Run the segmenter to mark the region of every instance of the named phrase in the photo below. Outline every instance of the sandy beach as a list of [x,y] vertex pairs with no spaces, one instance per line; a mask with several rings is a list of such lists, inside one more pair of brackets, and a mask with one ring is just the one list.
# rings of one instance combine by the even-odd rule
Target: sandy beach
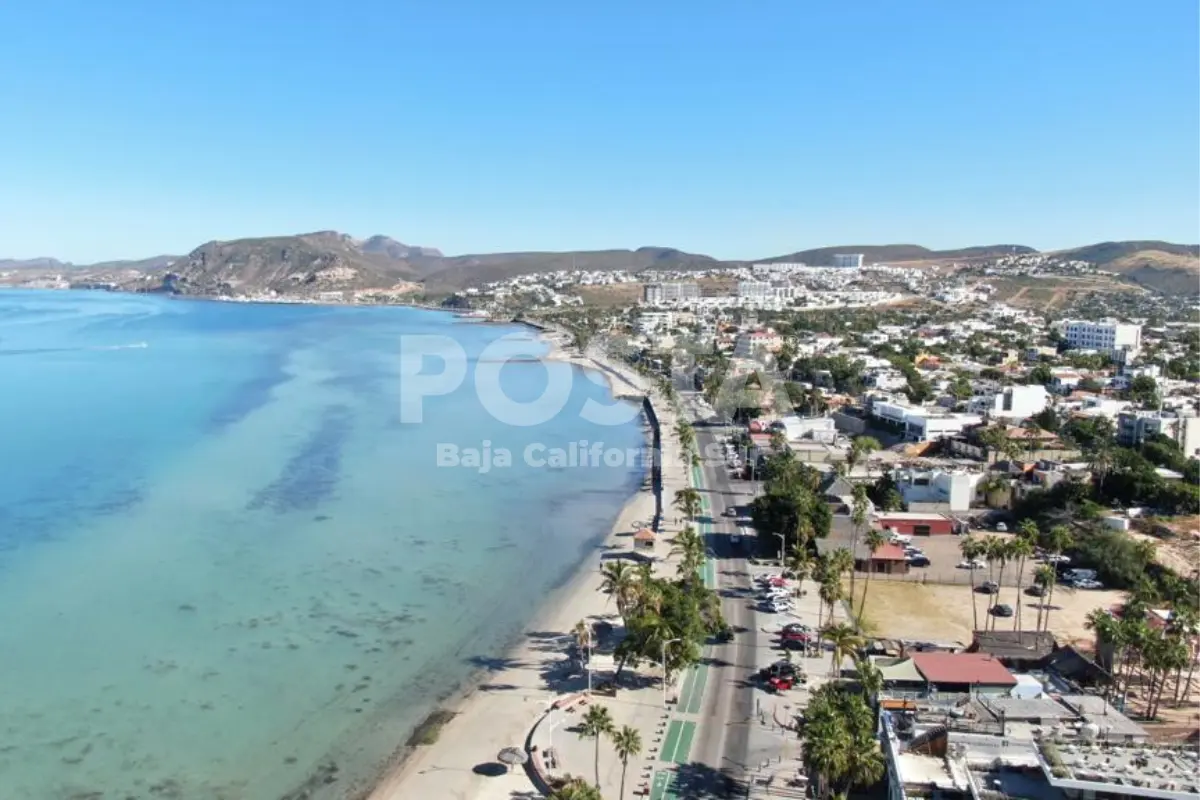
[[[616,613],[611,599],[601,591],[600,554],[613,548],[630,549],[632,532],[651,523],[657,504],[649,476],[641,488],[624,506],[604,542],[588,555],[574,575],[550,596],[524,632],[519,642],[448,709],[457,714],[441,730],[436,743],[412,749],[404,748],[396,752],[397,765],[365,796],[371,800],[410,800],[414,798],[460,798],[464,800],[509,800],[526,792],[537,795],[523,769],[500,776],[476,773],[477,766],[494,764],[500,749],[523,745],[533,723],[560,694],[548,685],[544,672],[563,659],[567,636],[577,622],[588,617]],[[544,335],[553,352],[547,357],[567,361],[606,375],[615,396],[644,396],[646,382],[632,370],[594,353],[580,355],[564,352],[559,334]],[[675,491],[688,483],[673,435],[675,415],[661,397],[650,395],[663,432],[663,503],[667,507]],[[670,544],[661,540],[656,543],[656,556],[665,557]],[[666,526],[664,539],[675,531]],[[643,417],[648,441],[651,432]]]

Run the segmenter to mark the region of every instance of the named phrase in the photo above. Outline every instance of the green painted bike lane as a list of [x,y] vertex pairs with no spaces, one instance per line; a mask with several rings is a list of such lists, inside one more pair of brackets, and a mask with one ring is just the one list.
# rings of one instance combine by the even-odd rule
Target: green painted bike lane
[[660,761],[678,764],[688,763],[691,745],[694,738],[697,723],[675,720],[670,723],[660,755]]

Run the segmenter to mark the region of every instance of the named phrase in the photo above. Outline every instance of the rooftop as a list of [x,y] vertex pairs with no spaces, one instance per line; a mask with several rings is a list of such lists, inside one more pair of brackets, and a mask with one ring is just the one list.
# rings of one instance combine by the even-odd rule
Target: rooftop
[[1097,726],[1101,735],[1122,737],[1147,738],[1147,732],[1139,725],[1131,720],[1100,696],[1077,694],[1075,695],[1061,695],[1062,702],[1075,711],[1087,722]]
[[930,519],[945,520],[949,518],[944,515],[936,513],[902,512],[885,512],[876,514],[876,519],[881,520],[926,520]]
[[1065,784],[1069,787],[1088,790],[1165,798],[1194,796],[1200,792],[1200,759],[1194,750],[1141,746],[1126,746],[1098,743],[1043,742],[1040,751],[1051,773],[1049,780],[1053,784]]
[[1046,631],[1016,631],[998,630],[996,631],[974,631],[974,642],[971,647],[973,651],[992,655],[1000,659],[1021,660],[1039,660],[1054,652],[1055,642],[1054,635]]
[[976,684],[1010,686],[1016,685],[1017,681],[998,659],[991,655],[979,653],[951,653],[925,652],[914,654],[913,660],[917,668],[929,683],[940,684]]

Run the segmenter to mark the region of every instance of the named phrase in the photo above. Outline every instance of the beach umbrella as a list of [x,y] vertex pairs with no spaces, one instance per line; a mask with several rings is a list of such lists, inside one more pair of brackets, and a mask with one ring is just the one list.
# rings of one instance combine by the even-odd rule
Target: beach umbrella
[[528,755],[524,749],[516,747],[506,747],[498,753],[497,760],[503,764],[509,769],[515,765],[524,765],[528,760]]

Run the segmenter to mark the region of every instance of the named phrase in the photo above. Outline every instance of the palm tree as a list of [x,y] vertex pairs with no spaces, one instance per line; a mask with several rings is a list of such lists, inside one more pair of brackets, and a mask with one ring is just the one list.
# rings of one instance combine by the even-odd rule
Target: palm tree
[[591,626],[586,619],[581,619],[576,623],[571,632],[581,653],[587,650],[590,646],[592,638],[592,630]]
[[642,742],[640,734],[637,729],[627,725],[611,733],[611,737],[615,751],[622,763],[622,770],[619,799],[623,800],[628,760],[640,754],[642,750]]
[[826,625],[823,630],[826,640],[832,644],[832,654],[831,677],[836,677],[840,674],[842,661],[848,656],[853,655],[857,649],[863,645],[864,641],[853,626],[843,623]]
[[786,567],[793,575],[797,583],[797,592],[801,589],[803,581],[809,577],[814,566],[811,556],[803,542],[797,541],[793,545],[790,555],[786,563]]
[[601,590],[607,593],[616,600],[618,613],[624,618],[632,603],[632,599],[636,596],[638,580],[632,567],[625,560],[611,560],[603,564],[600,569],[603,580]]
[[1050,564],[1042,564],[1035,570],[1034,583],[1042,588],[1041,602],[1039,602],[1036,630],[1048,629],[1049,608],[1048,603],[1048,595],[1052,593],[1052,588],[1056,579],[1055,569]]
[[[1073,538],[1069,529],[1064,525],[1055,525],[1047,532],[1047,551],[1053,555],[1059,555],[1072,544]],[[1049,586],[1049,595],[1046,601],[1047,606],[1044,618],[1045,629],[1048,630],[1048,622],[1053,595],[1056,587],[1057,577],[1055,570],[1050,569],[1051,579]]]
[[849,750],[853,742],[846,727],[830,719],[824,718],[815,723],[806,726],[802,754],[803,763],[810,774],[816,776],[817,790],[815,795],[818,799],[828,796],[830,783],[845,773],[849,767]]
[[884,680],[881,670],[872,662],[865,658],[855,657],[854,661],[859,683],[864,695],[870,703],[874,704],[874,698],[884,689]]
[[595,787],[599,790],[600,783],[599,776],[599,747],[601,738],[611,734],[614,728],[614,724],[610,712],[606,707],[599,705],[592,705],[583,717],[579,729],[580,738],[593,738],[595,742]]
[[[997,583],[998,587],[1003,587],[1004,574],[1007,563],[1012,557],[1012,545],[1014,540],[1001,539],[996,536],[991,543],[991,555],[999,564],[999,573]],[[993,610],[1000,597],[1001,589],[997,589],[992,605]],[[990,622],[992,628],[994,631],[997,617],[993,613]]]
[[1035,544],[1041,535],[1035,522],[1031,519],[1025,519],[1018,524],[1015,538],[1012,544],[1012,553],[1018,560],[1017,597],[1017,611],[1014,630],[1022,630],[1022,614],[1023,604],[1021,600],[1023,588],[1023,577],[1027,558],[1035,553]]
[[[821,609],[828,605],[830,623],[834,618],[835,614],[834,609],[836,603],[844,597],[840,580],[840,576],[836,572],[823,575],[819,590],[819,598],[821,602]],[[819,611],[819,624],[821,615]]]
[[548,796],[549,800],[603,800],[598,789],[586,783],[582,778],[567,776],[564,782]]
[[[1125,631],[1117,618],[1109,610],[1097,608],[1088,613],[1084,627],[1096,633],[1096,643],[1095,650],[1097,663],[1113,676],[1118,674],[1122,652],[1126,644]],[[1108,698],[1112,686],[1111,682],[1106,688],[1105,697]]]
[[962,557],[968,564],[973,615],[974,630],[978,630],[978,619],[976,599],[974,573],[974,561],[986,550],[986,544],[973,535],[966,535],[960,542],[959,546]]
[[[851,519],[853,526],[853,536],[850,549],[852,556],[856,554],[858,549],[858,541],[862,531],[868,521],[869,502],[865,486],[858,484],[853,487],[853,498]],[[856,574],[851,560],[850,589],[851,605],[855,596]]]
[[863,592],[858,614],[860,625],[864,614],[872,572],[873,559],[878,550],[886,544],[887,540],[879,529],[872,528],[867,531],[865,542],[870,554],[870,558],[867,563],[867,570]]
[[692,527],[687,526],[674,539],[671,554],[681,556],[678,573],[687,580],[693,580],[704,563],[706,552],[706,546],[703,539]]
[[851,471],[861,461],[863,457],[881,449],[881,444],[876,438],[864,435],[856,437],[852,443],[846,458],[848,465]]
[[679,510],[690,520],[694,521],[700,510],[701,504],[701,497],[699,492],[693,487],[687,487],[676,491],[674,498],[674,506]]

